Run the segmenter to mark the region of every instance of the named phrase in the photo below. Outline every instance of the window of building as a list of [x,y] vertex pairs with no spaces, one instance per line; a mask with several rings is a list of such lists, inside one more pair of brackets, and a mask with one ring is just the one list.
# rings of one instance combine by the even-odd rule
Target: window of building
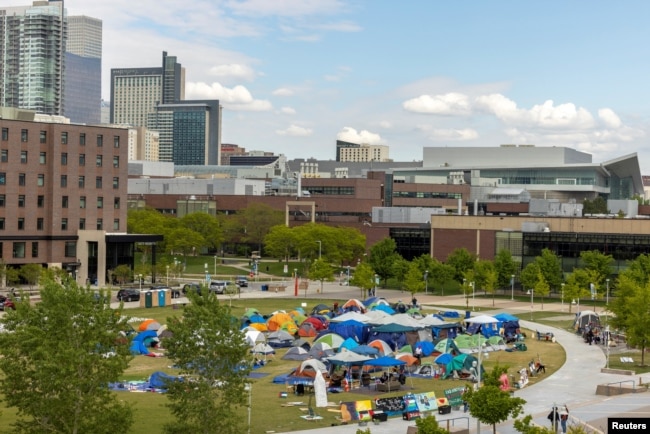
[[81,196],[80,199],[80,207],[81,209],[85,209],[86,207],[86,198],[85,196]]
[[66,132],[62,132],[61,135],[61,144],[63,145],[67,145],[68,143],[68,133]]
[[113,226],[113,230],[118,231],[120,228],[120,220],[118,219],[114,219]]
[[18,198],[18,207],[20,208],[24,208],[25,206],[25,195],[19,195]]
[[32,242],[32,256],[33,258],[37,258],[39,254],[39,243],[37,242]]
[[68,196],[62,196],[62,205],[61,203],[62,208],[68,208],[69,200],[68,201]]
[[24,173],[19,173],[18,178],[18,182],[19,186],[25,186],[26,184],[26,174]]
[[17,223],[17,229],[20,230],[24,230],[25,228],[25,219],[21,217],[22,218],[18,218]]
[[61,221],[61,230],[63,230],[64,231],[68,229],[68,219],[66,218],[62,218]]
[[8,162],[8,150],[4,149],[0,151],[0,162]]
[[80,133],[79,140],[80,147],[81,146],[85,146],[86,144],[86,134],[84,133]]
[[97,218],[96,229],[99,230],[103,230],[103,219],[99,218],[98,220]]
[[119,189],[119,177],[113,177],[113,189]]
[[44,186],[45,179],[45,175],[43,174],[38,174],[37,177],[37,185],[42,187],[43,186]]
[[79,223],[79,230],[85,230],[85,218],[80,218]]
[[79,166],[85,166],[85,154],[79,154]]
[[0,230],[4,230],[5,228],[5,219],[4,217],[0,217]]
[[113,167],[115,168],[119,168],[119,156],[114,156],[113,159]]
[[2,141],[6,141],[8,140],[9,130],[8,128],[2,128]]
[[115,197],[114,200],[114,209],[120,209],[120,199],[119,197]]
[[114,148],[119,148],[120,146],[120,137],[118,136],[114,136]]
[[3,256],[3,244],[4,243],[0,242],[0,258],[4,257]]
[[103,208],[103,197],[98,197],[97,200],[97,208],[99,209]]
[[5,194],[0,194],[0,207],[5,207],[5,204],[6,198]]
[[76,246],[76,242],[74,241],[68,241],[66,242],[65,243],[65,247],[64,256],[67,257],[72,257],[76,258],[77,257]]
[[4,172],[0,172],[0,185],[5,185],[6,183],[6,173]]
[[37,205],[39,208],[43,208],[44,207],[45,197],[44,195],[38,195],[37,200]]
[[61,156],[61,165],[65,166],[66,164],[67,166],[68,158],[68,154],[66,153],[62,153]]
[[96,158],[96,167],[102,167],[103,160],[103,156],[101,155],[97,155]]
[[40,152],[39,157],[39,163],[42,164],[46,164],[46,152]]
[[25,256],[25,242],[14,242],[13,245],[13,258],[24,258]]
[[27,142],[28,140],[28,130],[26,129],[22,129],[21,132],[21,142]]
[[100,176],[98,177],[96,177],[96,188],[101,189],[102,187],[102,177]]
[[28,162],[28,151],[21,151],[20,158],[20,163],[23,164],[27,164]]
[[102,147],[103,145],[103,135],[97,135],[97,147]]
[[41,231],[44,230],[44,218],[37,218],[37,230]]
[[79,176],[78,182],[79,188],[85,188],[85,176]]
[[45,144],[47,141],[47,132],[45,131],[40,131],[39,136],[39,141],[41,144]]
[[66,188],[67,186],[67,175],[61,175],[61,186],[62,188]]

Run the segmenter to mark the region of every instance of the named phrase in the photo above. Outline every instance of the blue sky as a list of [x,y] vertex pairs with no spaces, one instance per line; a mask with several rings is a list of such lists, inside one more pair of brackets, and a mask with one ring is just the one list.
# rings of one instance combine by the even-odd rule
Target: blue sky
[[[465,1],[413,0],[401,3],[385,0],[117,0],[109,1],[65,0],[69,15],[87,15],[104,20],[103,95],[108,100],[110,68],[160,66],[162,50],[176,56],[186,70],[186,99],[218,98],[224,107],[222,142],[235,143],[249,150],[273,151],[294,158],[335,159],[335,139],[390,145],[390,157],[397,161],[421,160],[423,146],[497,146],[501,144],[534,144],[538,146],[567,146],[592,154],[595,163],[637,152],[643,173],[650,175],[650,100],[649,73],[650,1]],[[9,5],[29,4],[22,0],[4,0]]]

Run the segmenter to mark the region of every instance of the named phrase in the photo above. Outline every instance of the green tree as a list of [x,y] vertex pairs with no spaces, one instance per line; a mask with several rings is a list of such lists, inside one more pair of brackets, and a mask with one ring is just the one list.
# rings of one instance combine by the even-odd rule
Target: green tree
[[311,279],[320,281],[320,289],[321,295],[323,292],[323,281],[327,281],[330,282],[334,280],[333,272],[334,270],[332,266],[323,259],[317,259],[311,264],[309,272],[309,278]]
[[607,214],[609,213],[606,200],[603,197],[599,196],[591,200],[585,199],[583,202],[583,215],[592,214]]
[[551,290],[558,290],[561,286],[563,279],[563,272],[560,258],[550,250],[546,248],[542,250],[541,255],[536,258],[535,261],[538,265],[540,270]]
[[[12,428],[12,432],[27,433],[46,432],[69,433],[105,433],[128,432],[133,420],[132,409],[107,388],[108,383],[118,381],[131,360],[128,340],[120,338],[120,332],[125,329],[121,308],[114,310],[102,302],[96,302],[94,291],[78,285],[69,276],[61,284],[44,277],[40,303],[35,304],[19,303],[16,311],[7,312],[0,321],[7,333],[0,333],[0,370],[4,374],[0,389],[8,406],[17,408],[19,417]],[[101,300],[109,300],[108,292],[102,292]]]
[[387,279],[393,276],[393,271],[392,264],[400,256],[396,251],[396,242],[391,238],[385,238],[374,244],[370,249],[370,256],[368,261],[369,265],[373,268],[376,274],[380,276],[381,280],[386,284]]
[[511,252],[505,249],[498,250],[498,252],[494,260],[494,265],[498,275],[498,282],[497,284],[499,288],[507,288],[511,286],[511,280],[513,275],[516,276],[517,274],[519,264],[513,259]]
[[19,269],[18,269],[11,267],[7,267],[5,272],[6,282],[7,285],[10,286],[18,284],[20,281],[20,274]]
[[473,269],[468,269],[470,270],[465,271],[464,276],[462,280],[463,281],[462,288],[463,294],[465,295],[466,305],[466,310],[470,309],[469,308],[469,299],[470,295],[474,296],[475,290],[475,273]]
[[119,283],[122,285],[128,282],[132,281],[132,271],[129,266],[125,264],[121,264],[116,267],[113,271],[113,275]]
[[196,254],[206,243],[202,235],[190,229],[184,227],[180,227],[174,229],[167,234],[167,248],[171,251],[180,253],[185,257]]
[[494,434],[496,434],[496,424],[506,421],[509,418],[516,418],[521,412],[526,401],[522,398],[511,396],[510,393],[502,391],[496,386],[490,385],[486,385],[468,395],[470,414],[481,422],[492,426]]
[[544,276],[540,270],[537,281],[534,286],[534,295],[538,296],[541,300],[541,311],[544,307],[544,297],[549,295],[550,291],[550,288]]
[[431,416],[421,417],[415,420],[416,425],[418,434],[447,434],[450,432],[445,429],[441,427],[435,417],[436,416],[429,415]]
[[244,210],[236,214],[240,220],[245,229],[243,239],[244,242],[257,246],[257,250],[262,254],[262,244],[266,235],[268,234],[271,228],[284,223],[284,213],[275,209],[268,205],[261,203],[252,203]]
[[422,272],[416,263],[411,262],[407,273],[405,277],[404,284],[404,289],[411,293],[411,295],[413,298],[416,293],[423,292],[425,288],[425,284]]
[[284,260],[288,265],[289,258],[297,255],[297,245],[296,232],[284,225],[277,225],[270,228],[269,232],[264,239],[264,248],[265,252],[268,256]]
[[531,262],[524,267],[520,275],[520,279],[522,286],[525,291],[535,287],[540,275],[540,271],[539,266],[537,262]]
[[400,290],[403,289],[404,281],[409,270],[410,262],[400,256],[400,257],[395,260],[392,265],[393,270],[392,273],[393,277],[397,280]]
[[218,220],[214,217],[204,212],[195,212],[184,216],[180,219],[182,226],[195,232],[201,235],[205,242],[205,246],[209,249],[216,250],[222,243],[224,239],[222,231]]
[[[568,275],[566,283],[564,287],[564,296],[569,299],[575,300],[579,303],[581,299],[585,299],[590,297],[590,285],[596,277],[596,271],[580,268],[576,268],[572,273]],[[569,312],[571,312],[571,303],[570,305]]]
[[355,269],[354,275],[351,279],[351,284],[360,288],[361,294],[361,298],[363,299],[367,298],[368,291],[375,286],[374,271],[370,265],[362,261]]
[[34,286],[38,284],[43,269],[41,265],[32,263],[33,264],[26,264],[21,266],[19,271],[20,275],[28,284],[31,290]]
[[445,263],[453,267],[455,271],[454,278],[460,283],[465,276],[465,273],[469,270],[473,270],[477,257],[476,255],[471,253],[465,248],[457,248],[448,255]]
[[[532,415],[527,415],[522,419],[516,419],[513,425],[516,431],[525,434],[556,434],[555,430],[549,427],[541,426],[535,423],[533,423],[533,419]],[[569,427],[568,432],[573,432]]]
[[640,349],[641,353],[641,366],[645,366],[645,354],[650,342],[650,285],[645,285],[636,287],[633,295],[629,297],[630,305],[627,313],[628,317],[624,320],[625,322],[626,339],[629,344]]
[[475,283],[476,287],[482,289],[487,293],[492,295],[493,307],[495,304],[494,296],[495,297],[498,275],[493,262],[488,260],[480,260],[475,263],[474,269],[475,271]]
[[429,277],[433,279],[433,287],[439,284],[441,291],[440,295],[444,295],[444,285],[449,281],[453,280],[455,272],[454,268],[447,264],[439,262],[437,260],[433,262],[433,267],[430,273],[429,272]]
[[240,425],[240,416],[237,410],[246,403],[246,387],[251,364],[249,349],[239,328],[239,322],[232,315],[229,307],[221,304],[215,295],[209,292],[201,296],[193,292],[187,294],[190,302],[185,308],[182,317],[169,317],[167,323],[172,336],[166,339],[167,356],[179,369],[184,381],[170,382],[168,392],[168,405],[175,420],[165,425],[165,433],[211,433],[238,434],[244,431]]

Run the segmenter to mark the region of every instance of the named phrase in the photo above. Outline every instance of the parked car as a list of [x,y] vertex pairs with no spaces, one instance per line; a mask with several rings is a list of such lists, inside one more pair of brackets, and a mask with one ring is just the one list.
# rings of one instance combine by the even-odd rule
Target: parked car
[[248,287],[248,278],[245,276],[237,276],[235,280],[235,284],[240,287]]
[[191,291],[194,291],[200,295],[201,293],[201,286],[200,284],[195,282],[191,282],[184,285],[182,289],[182,294],[186,294]]
[[123,288],[118,291],[117,296],[118,301],[124,301],[128,302],[135,301],[140,301],[140,293],[139,289],[135,288]]
[[224,281],[215,280],[210,282],[209,290],[216,293],[217,294],[224,294],[225,291],[227,287],[228,282]]
[[172,299],[181,297],[181,293],[180,289],[176,288],[172,288],[168,286],[162,285],[158,285],[156,286],[152,286],[151,285],[150,290],[164,290],[171,291],[171,297]]
[[0,295],[0,310],[3,311],[10,309],[11,309],[15,310],[16,308],[13,300],[7,296],[3,295]]

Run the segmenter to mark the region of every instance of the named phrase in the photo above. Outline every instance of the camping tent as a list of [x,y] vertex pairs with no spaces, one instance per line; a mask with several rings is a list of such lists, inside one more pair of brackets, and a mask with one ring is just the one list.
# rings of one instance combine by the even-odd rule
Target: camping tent
[[344,341],[343,337],[335,333],[326,333],[316,338],[315,342],[314,340],[314,344],[321,342],[326,343],[333,349],[338,349]]
[[292,317],[288,314],[283,312],[277,312],[268,319],[266,323],[269,331],[285,330],[293,336],[298,330],[298,328]]
[[372,347],[377,348],[381,356],[382,355],[389,356],[394,353],[393,352],[393,351],[389,345],[384,341],[380,339],[376,339],[372,341],[367,344]]
[[307,350],[303,348],[298,346],[299,347],[293,347],[289,349],[281,359],[286,360],[291,360],[302,361],[307,360],[310,356]]
[[575,319],[573,324],[573,328],[577,331],[582,330],[588,325],[595,327],[599,327],[600,325],[599,315],[595,312],[590,310],[584,310],[576,313]]
[[316,342],[312,346],[308,352],[310,356],[316,359],[322,359],[331,356],[335,353],[334,349],[328,344],[324,342]]
[[175,381],[182,381],[181,377],[173,376],[165,373],[161,371],[154,371],[150,376],[148,381],[151,388],[162,390],[167,390],[169,383]]
[[[466,354],[462,354],[454,357],[446,366],[445,373],[443,379],[452,376],[458,376],[459,378],[468,377],[476,377],[478,363],[477,358],[472,355]],[[481,364],[482,377],[484,373],[484,368]]]
[[282,330],[278,330],[269,334],[267,337],[267,343],[273,347],[277,348],[282,347],[291,347],[294,340],[294,337],[286,331]]

